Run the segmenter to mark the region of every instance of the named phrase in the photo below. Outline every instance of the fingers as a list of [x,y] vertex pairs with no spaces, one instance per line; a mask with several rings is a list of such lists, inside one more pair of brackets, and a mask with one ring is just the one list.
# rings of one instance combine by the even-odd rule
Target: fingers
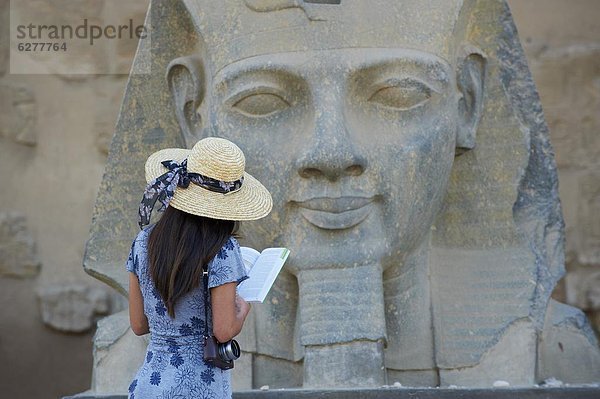
[[251,305],[242,298],[240,296],[236,296],[236,309],[238,310],[238,314],[245,318],[245,316],[249,313],[251,306]]

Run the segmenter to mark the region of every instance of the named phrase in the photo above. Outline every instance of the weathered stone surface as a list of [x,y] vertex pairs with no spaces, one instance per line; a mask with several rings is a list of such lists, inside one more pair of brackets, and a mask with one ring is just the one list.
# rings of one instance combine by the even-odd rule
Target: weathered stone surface
[[[600,265],[600,174],[597,169],[594,171],[586,174],[581,177],[579,181],[580,187],[579,191],[578,224],[577,257],[578,263],[585,265]],[[599,123],[594,135],[600,133],[600,117],[598,117]],[[600,99],[597,109],[600,110]],[[596,159],[600,159],[600,152],[599,155]],[[600,98],[600,90],[598,96]]]
[[122,93],[114,90],[112,85],[105,83],[96,83],[94,87],[95,89],[95,95],[98,100],[98,106],[95,115],[95,119],[93,128],[96,139],[96,145],[99,151],[104,155],[108,155],[110,143],[114,133],[116,120],[115,115],[118,115],[122,100]]
[[560,170],[561,200],[563,205],[566,225],[566,250],[567,274],[565,279],[566,303],[583,308],[589,312],[595,325],[600,327],[597,311],[591,305],[589,296],[593,295],[593,286],[600,263],[600,236],[598,229],[600,222],[599,216],[600,180],[597,173],[600,150],[599,132],[600,128],[600,62],[600,43],[587,40],[577,40],[572,44],[561,46],[542,46],[531,55],[531,68],[538,84],[553,142],[556,149],[556,159]]
[[26,145],[35,145],[37,142],[36,122],[37,118],[36,112],[37,108],[34,96],[31,90],[27,87],[4,83],[0,85],[0,135],[13,140],[18,143]]
[[592,324],[592,328],[593,328],[597,336],[598,336],[598,331],[600,331],[600,311],[591,311],[593,312],[588,312],[586,313],[589,318],[590,323]]
[[[600,263],[600,234],[598,228],[600,224],[600,179],[597,172],[600,149],[600,142],[597,138],[600,130],[600,85],[600,43],[591,42],[552,48],[543,48],[532,57],[531,66],[539,86],[544,89],[540,91],[545,108],[552,139],[556,149],[556,159],[560,168],[561,198],[565,210],[568,273],[566,278],[567,302],[572,305],[578,306],[587,301],[588,284],[581,278],[581,265],[588,265],[586,272],[592,279]],[[583,291],[579,293],[575,292],[579,287]],[[590,310],[589,305],[585,305],[585,310]]]
[[130,330],[128,310],[124,310],[98,321],[98,327],[94,339],[94,364],[91,391],[95,394],[102,395],[126,392],[139,366],[145,359],[145,351],[148,343],[147,336],[139,337]]
[[[0,16],[1,34],[3,38],[8,37],[10,29],[10,15],[9,11],[10,1],[2,0],[4,1],[0,1]],[[0,40],[0,76],[2,76],[6,73],[9,68],[9,40],[2,39],[4,40]]]
[[404,387],[436,387],[440,385],[439,380],[439,372],[436,370],[416,370],[400,371],[387,368],[387,377],[388,385],[392,386],[395,384],[400,384]]
[[567,303],[587,311],[596,311],[600,310],[600,270],[593,267],[579,267],[569,272],[565,277],[566,297]]
[[253,354],[243,351],[241,357],[235,361],[235,366],[231,372],[231,376],[232,390],[236,391],[252,389],[253,384],[252,381],[253,376],[252,373]]
[[285,360],[262,355],[254,355],[253,364],[254,371],[251,389],[257,387],[269,386],[270,389],[276,389],[294,387],[302,387],[303,383],[303,364],[301,361],[297,362],[292,362]]
[[[383,342],[372,342],[365,340],[339,344],[322,345],[313,347],[307,345],[304,361],[305,367],[304,372],[303,387],[309,389],[322,386],[337,386],[344,385],[356,387],[371,387],[384,385],[386,376],[383,361]],[[307,365],[313,365],[310,369]]]
[[[589,232],[590,226],[597,225],[598,213],[588,206],[589,197],[582,198],[584,184],[596,192],[599,182],[595,176],[600,166],[598,154],[600,150],[600,106],[599,102],[600,74],[600,25],[596,24],[600,16],[600,10],[594,0],[582,0],[575,2],[536,0],[523,1],[509,0],[522,38],[532,74],[538,87],[556,156],[559,170],[560,194],[566,229],[566,255],[567,279],[571,271],[577,271],[583,262],[588,267],[599,269],[600,265],[597,259],[598,238]],[[600,320],[598,313],[587,313],[592,319]],[[600,332],[600,323],[596,323],[596,333]],[[560,293],[554,292],[553,297],[560,299]]]
[[429,273],[427,253],[429,245],[428,240],[400,267],[388,269],[383,275],[386,298],[386,320],[388,335],[385,360],[389,382],[390,372],[402,374],[398,378],[391,380],[414,386],[438,386],[438,373],[435,366],[433,340],[432,317],[431,312],[423,312],[423,309],[431,308],[431,297],[430,292],[435,289],[431,284]]
[[39,272],[41,264],[35,252],[34,240],[27,228],[26,223],[25,216],[18,212],[0,212],[0,276],[23,277],[35,277]]
[[499,340],[481,359],[476,366],[446,370],[440,369],[440,380],[441,386],[453,385],[458,386],[481,387],[491,388],[495,382],[500,380],[508,383],[513,387],[534,385],[536,381],[535,371],[536,359],[537,334],[532,322],[526,319],[521,319],[510,325]]
[[[167,25],[178,28],[168,32],[159,29],[152,37],[152,48],[148,40],[141,40],[123,102],[124,106],[117,122],[116,132],[111,143],[107,164],[114,165],[106,169],[98,193],[90,235],[84,258],[84,267],[88,273],[112,286],[122,293],[126,293],[127,281],[124,266],[131,243],[138,228],[135,218],[144,185],[144,164],[148,155],[161,148],[170,147],[180,147],[184,145],[177,122],[172,115],[155,108],[155,99],[169,102],[167,83],[164,78],[164,72],[169,62],[180,54],[191,52],[195,41],[190,34],[193,30],[184,8],[179,2],[173,3],[170,9],[166,2],[153,5],[151,20],[169,21]],[[162,77],[140,74],[149,67]],[[124,134],[124,132],[136,132],[141,134]],[[147,96],[148,90],[153,91],[153,95]]]
[[577,253],[579,230],[578,224],[580,195],[579,193],[581,172],[573,169],[559,170],[559,192],[565,223],[565,265],[568,271],[569,265],[577,261]]
[[[185,8],[159,0],[152,2],[151,13],[169,22],[153,33],[152,49],[142,42],[133,69],[152,66],[152,74],[144,78],[132,75],[113,142],[87,249],[86,270],[125,292],[124,259],[136,229],[134,215],[144,183],[141,174],[146,156],[160,146],[175,144],[189,147],[208,134],[232,139],[245,151],[248,171],[266,184],[274,198],[274,210],[267,219],[242,225],[247,244],[259,248],[282,244],[294,253],[252,326],[256,349],[252,374],[254,385],[263,371],[260,359],[281,359],[281,380],[302,360],[304,386],[382,385],[386,372],[439,383],[491,384],[499,378],[520,386],[535,383],[536,342],[543,329],[549,297],[564,272],[564,227],[558,195],[556,169],[543,114],[506,1],[382,1],[375,7],[361,3],[319,4],[312,2],[184,1]],[[379,343],[388,342],[385,352]]]
[[38,296],[40,300],[42,319],[44,323],[60,331],[73,332],[81,332],[89,330],[93,326],[94,316],[101,314],[106,314],[109,310],[109,304],[108,293],[103,289],[89,286],[88,284],[78,283],[66,283],[68,284],[45,285],[38,290]]
[[539,346],[538,379],[543,380],[554,377],[564,382],[574,383],[595,382],[600,381],[600,354],[598,350],[598,341],[585,316],[580,310],[551,300],[549,305],[545,327],[541,335]]
[[559,168],[584,168],[597,164],[600,154],[600,147],[596,138],[600,127],[600,116],[598,111],[600,107],[600,43],[587,43],[543,50],[531,59],[531,67],[535,71],[536,83],[545,89],[540,92],[542,100],[545,105],[546,113],[553,143],[556,148],[556,158]]
[[[112,12],[114,21],[120,25],[128,25],[130,20],[135,21],[137,26],[144,23],[146,34],[151,37],[152,32],[151,21],[145,21],[147,6],[147,2],[133,1],[112,1],[107,4],[108,12]],[[130,70],[134,55],[138,44],[138,40],[120,40],[113,43],[113,47],[112,51],[114,60],[113,70],[117,73],[123,74]],[[140,73],[150,73],[149,69],[145,71],[140,71]],[[119,106],[122,95],[118,100]],[[110,131],[114,132],[114,128]]]
[[[432,287],[436,299],[435,306],[440,308],[437,313],[441,316],[436,320],[435,329],[441,331],[436,342],[437,364],[444,369],[476,367],[485,355],[489,363],[501,353],[496,351],[483,355],[497,345],[500,337],[504,336],[504,340],[516,339],[515,346],[528,351],[520,356],[535,358],[534,348],[523,344],[522,334],[506,335],[504,330],[516,321],[529,316],[530,304],[519,298],[531,298],[536,286],[533,274],[533,267],[522,267],[528,263],[528,255],[522,250],[509,248],[505,250],[435,250],[432,254],[432,263],[436,265]],[[485,383],[489,387],[490,376]],[[504,347],[511,345],[504,342]],[[446,385],[455,383],[450,381]]]

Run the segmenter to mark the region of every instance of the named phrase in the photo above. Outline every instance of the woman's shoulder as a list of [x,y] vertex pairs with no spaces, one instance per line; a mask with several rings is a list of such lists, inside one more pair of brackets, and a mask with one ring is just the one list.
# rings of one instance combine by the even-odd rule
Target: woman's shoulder
[[245,270],[238,241],[235,237],[231,236],[225,243],[209,264],[209,287],[213,287],[231,282],[239,283],[248,277]]
[[132,245],[132,251],[138,252],[144,249],[147,249],[149,236],[155,224],[146,226],[138,232],[133,240]]
[[239,243],[235,237],[231,235],[228,241],[232,244],[229,244],[235,248],[239,248],[240,247]]
[[229,238],[224,244],[218,253],[216,257],[216,258],[221,259],[226,259],[233,254],[239,252],[240,248],[239,244],[235,237],[231,236]]
[[138,234],[139,235],[143,236],[145,235],[149,235],[150,233],[156,225],[156,223],[155,223],[143,227]]
[[134,273],[139,276],[140,274],[140,267],[143,268],[146,264],[146,253],[148,246],[148,237],[151,230],[152,226],[146,226],[137,233],[131,244],[130,251],[126,264],[126,270]]

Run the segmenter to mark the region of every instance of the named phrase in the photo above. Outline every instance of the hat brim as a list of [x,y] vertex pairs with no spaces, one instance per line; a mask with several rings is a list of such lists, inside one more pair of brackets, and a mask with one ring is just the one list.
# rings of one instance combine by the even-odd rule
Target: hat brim
[[[257,179],[245,172],[242,187],[237,191],[224,194],[211,191],[192,183],[186,188],[177,187],[169,205],[188,213],[215,219],[241,221],[254,220],[262,218],[268,215],[272,208],[272,198],[269,192]],[[160,163],[166,160],[172,160],[180,163],[189,156],[191,149],[167,148],[156,152],[149,156],[145,165],[145,174],[147,183],[169,170]]]

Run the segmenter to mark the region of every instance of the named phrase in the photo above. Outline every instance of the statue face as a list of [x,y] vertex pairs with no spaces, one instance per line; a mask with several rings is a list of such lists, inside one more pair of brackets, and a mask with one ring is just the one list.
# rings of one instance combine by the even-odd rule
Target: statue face
[[298,269],[313,267],[342,267],[381,260],[384,264],[397,262],[420,242],[430,228],[442,202],[454,157],[456,143],[458,96],[453,68],[444,60],[430,53],[401,49],[336,49],[262,55],[244,59],[224,67],[213,77],[207,101],[209,124],[212,134],[230,139],[243,148],[247,161],[247,170],[261,181],[272,193],[274,204],[273,213],[262,221],[247,223],[245,234],[264,236],[263,246],[286,245],[295,254],[293,266]]

